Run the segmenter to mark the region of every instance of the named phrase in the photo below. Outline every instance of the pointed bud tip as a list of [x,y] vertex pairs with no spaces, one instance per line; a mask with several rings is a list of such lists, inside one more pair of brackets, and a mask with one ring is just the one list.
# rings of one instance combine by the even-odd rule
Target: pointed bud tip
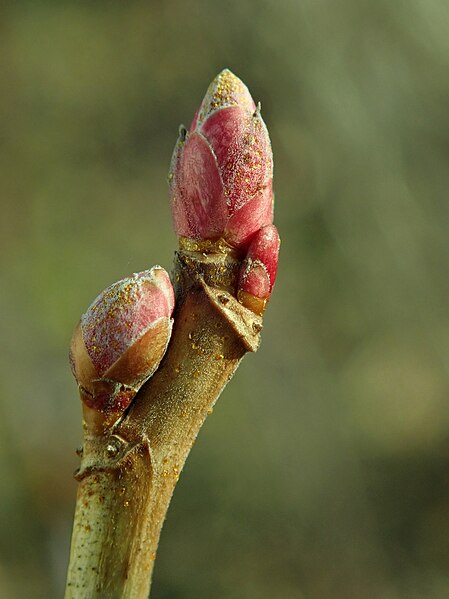
[[200,129],[205,120],[214,112],[221,109],[236,106],[247,112],[252,113],[256,110],[256,106],[246,85],[236,76],[229,69],[225,68],[211,82],[197,114],[192,125],[191,131]]

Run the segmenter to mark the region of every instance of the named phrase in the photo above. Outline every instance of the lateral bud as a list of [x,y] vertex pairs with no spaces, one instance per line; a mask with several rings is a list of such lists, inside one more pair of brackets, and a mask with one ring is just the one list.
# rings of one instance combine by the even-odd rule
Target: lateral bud
[[269,299],[276,279],[280,241],[276,226],[271,224],[259,229],[252,239],[240,271],[237,298],[243,305],[251,310],[258,315],[262,315]]
[[145,381],[156,371],[165,353],[171,334],[174,303],[174,292],[167,272],[158,265],[148,270],[134,274],[111,285],[98,296],[83,315],[73,334],[70,352],[70,365],[79,387],[86,421],[106,421],[111,424],[121,416]]

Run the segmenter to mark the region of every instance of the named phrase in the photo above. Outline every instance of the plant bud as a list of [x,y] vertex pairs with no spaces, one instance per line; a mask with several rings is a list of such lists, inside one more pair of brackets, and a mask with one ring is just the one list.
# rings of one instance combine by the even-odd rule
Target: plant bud
[[105,414],[119,413],[125,410],[141,386],[156,370],[165,352],[171,333],[174,304],[174,293],[168,274],[163,268],[156,266],[149,270],[134,274],[111,285],[97,297],[82,317],[73,335],[70,353],[71,368],[80,388],[81,399],[88,407]]
[[260,315],[264,312],[267,303],[270,297],[276,277],[277,270],[280,241],[277,229],[274,225],[267,225],[259,230],[253,237],[249,246],[245,260],[241,268],[239,280],[237,297],[241,303],[254,312]]
[[256,107],[247,87],[226,68],[212,82],[195,116],[189,133],[182,127],[173,155],[169,175],[171,202],[175,230],[179,236],[196,239],[224,239],[232,247],[243,248],[247,246],[252,235],[263,226],[271,223],[273,218],[273,196],[272,187],[273,165],[271,145],[267,129],[260,114],[260,106]]

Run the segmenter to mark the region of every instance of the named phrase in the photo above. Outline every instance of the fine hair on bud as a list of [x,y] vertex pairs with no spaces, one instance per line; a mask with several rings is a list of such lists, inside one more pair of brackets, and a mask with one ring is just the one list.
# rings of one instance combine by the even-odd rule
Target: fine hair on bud
[[173,288],[168,274],[161,266],[155,266],[150,269],[129,276],[111,285],[98,296],[83,315],[73,334],[70,352],[70,360],[72,371],[79,386],[82,401],[91,409],[107,414],[119,414],[127,408],[141,386],[157,369],[165,353],[171,335],[173,310],[175,302]]

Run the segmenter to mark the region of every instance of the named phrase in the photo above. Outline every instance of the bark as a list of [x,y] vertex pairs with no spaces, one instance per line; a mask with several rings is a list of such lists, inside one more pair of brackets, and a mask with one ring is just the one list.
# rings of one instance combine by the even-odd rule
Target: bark
[[161,530],[173,491],[189,452],[203,423],[225,385],[231,378],[244,354],[258,348],[262,319],[240,304],[235,297],[240,258],[220,247],[219,253],[203,254],[199,251],[182,250],[176,254],[174,272],[177,300],[172,337],[166,354],[157,371],[139,392],[123,417],[110,428],[86,426],[81,464],[76,476],[79,482],[65,599],[106,598],[142,599],[148,597],[152,572]]

